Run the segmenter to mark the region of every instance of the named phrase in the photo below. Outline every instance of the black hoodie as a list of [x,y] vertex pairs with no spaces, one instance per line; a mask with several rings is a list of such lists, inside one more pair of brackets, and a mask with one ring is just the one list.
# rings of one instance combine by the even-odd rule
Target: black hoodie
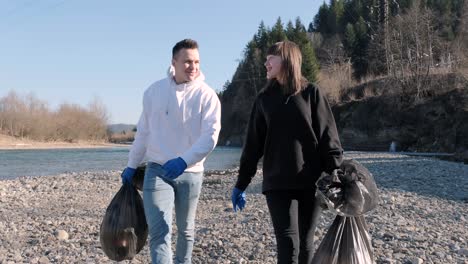
[[315,190],[315,182],[323,171],[329,172],[340,167],[342,160],[342,150],[334,118],[328,102],[325,97],[316,86],[310,84],[300,92],[294,95],[284,95],[278,82],[274,81],[270,86],[260,92],[257,96],[252,109],[245,142],[240,162],[239,176],[236,185],[240,190],[245,190],[256,173],[258,160],[263,156],[263,192],[274,190]]

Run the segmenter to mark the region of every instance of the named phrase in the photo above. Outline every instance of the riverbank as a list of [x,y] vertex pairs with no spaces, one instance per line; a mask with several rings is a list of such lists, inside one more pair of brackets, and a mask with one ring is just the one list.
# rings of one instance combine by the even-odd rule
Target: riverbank
[[105,142],[96,142],[88,141],[72,143],[66,142],[46,142],[36,141],[25,139],[19,139],[12,137],[4,135],[0,135],[0,150],[25,149],[68,149],[91,148],[103,148],[110,147],[129,146],[126,144],[117,144]]
[[[468,255],[468,196],[468,165],[423,157],[413,157],[397,154],[353,152],[346,154],[348,158],[357,159],[373,173],[380,191],[379,207],[366,216],[372,238],[376,263],[467,263]],[[94,173],[74,173],[0,181],[0,263],[112,263],[101,250],[99,240],[99,226],[110,200],[120,187],[120,171],[102,171]],[[236,170],[206,172],[197,215],[197,227],[193,263],[275,263],[276,254],[274,237],[265,200],[260,192],[261,176],[257,174],[247,192],[247,208],[241,213],[234,214],[231,209],[230,192],[235,180]],[[330,212],[325,212],[321,218],[316,235],[318,245],[334,217]],[[147,245],[131,263],[149,263],[149,257]]]

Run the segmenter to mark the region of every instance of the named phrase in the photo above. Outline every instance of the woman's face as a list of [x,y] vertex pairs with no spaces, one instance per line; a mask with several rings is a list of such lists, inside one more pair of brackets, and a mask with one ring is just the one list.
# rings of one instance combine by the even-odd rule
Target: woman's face
[[267,72],[267,79],[271,79],[278,78],[281,71],[282,65],[282,60],[280,56],[274,55],[268,55],[266,59],[265,65]]

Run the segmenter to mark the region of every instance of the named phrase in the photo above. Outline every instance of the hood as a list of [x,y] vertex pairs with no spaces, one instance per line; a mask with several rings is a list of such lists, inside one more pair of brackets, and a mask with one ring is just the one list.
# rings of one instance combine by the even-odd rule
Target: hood
[[[168,68],[167,75],[168,77],[173,78],[175,75],[175,70],[173,66],[172,65]],[[204,81],[205,79],[205,77],[201,70],[200,71],[200,75],[193,81]]]

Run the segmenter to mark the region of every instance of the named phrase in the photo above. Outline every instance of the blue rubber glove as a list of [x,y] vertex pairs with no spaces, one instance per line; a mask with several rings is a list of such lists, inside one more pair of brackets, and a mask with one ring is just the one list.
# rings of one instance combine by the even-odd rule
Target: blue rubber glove
[[187,167],[187,165],[185,161],[180,157],[177,158],[173,159],[172,159],[166,162],[162,167],[166,172],[164,176],[171,179],[175,179],[183,173]]
[[238,209],[242,211],[245,207],[246,201],[245,197],[246,198],[245,192],[237,188],[234,188],[232,192],[232,196],[231,196],[233,207],[234,212],[237,212],[237,208]]
[[132,184],[132,180],[134,175],[135,175],[136,169],[128,167],[126,167],[123,171],[121,175],[122,180],[122,184],[123,184],[127,183]]

